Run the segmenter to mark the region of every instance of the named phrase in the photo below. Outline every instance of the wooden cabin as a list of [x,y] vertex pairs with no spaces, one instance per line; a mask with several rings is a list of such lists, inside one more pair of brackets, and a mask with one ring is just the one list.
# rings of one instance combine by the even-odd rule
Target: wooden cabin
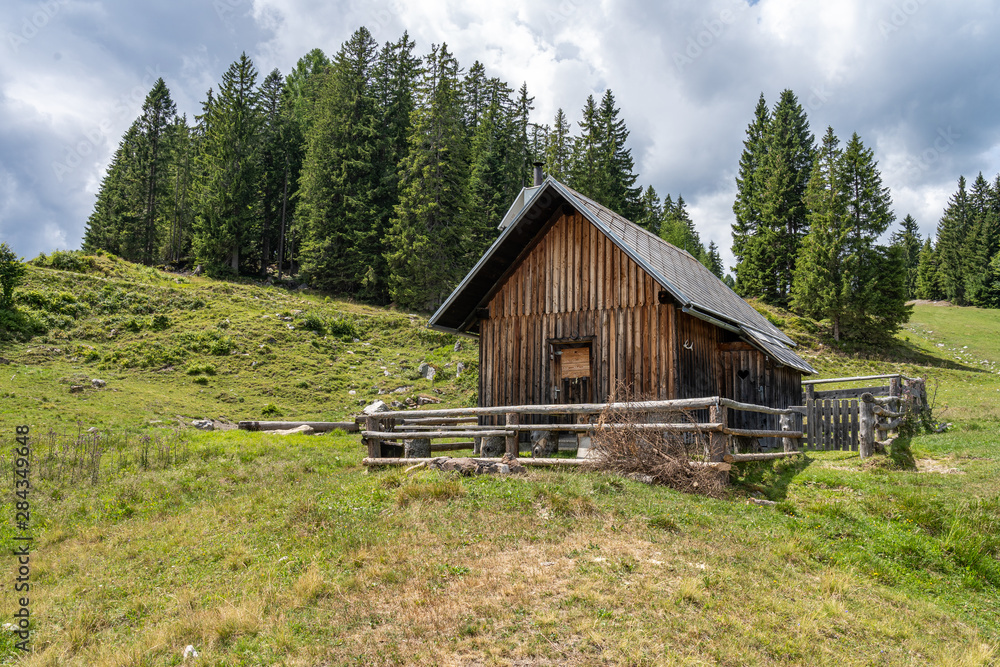
[[[782,408],[801,403],[801,375],[816,371],[792,351],[792,341],[689,254],[550,177],[543,183],[523,190],[503,221],[501,235],[432,317],[429,325],[439,330],[478,336],[480,344],[479,405],[485,407],[532,404],[606,402],[617,384],[622,382],[636,399],[694,398],[720,395],[742,402]],[[766,427],[767,416],[754,413],[740,413],[745,428]]]

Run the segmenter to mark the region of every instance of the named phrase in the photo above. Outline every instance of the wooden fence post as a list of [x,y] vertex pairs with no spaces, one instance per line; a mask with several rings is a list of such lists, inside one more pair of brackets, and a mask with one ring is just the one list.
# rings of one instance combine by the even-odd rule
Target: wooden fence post
[[[366,440],[367,449],[369,458],[381,458],[381,441],[370,438]],[[365,418],[365,431],[380,431],[380,420],[378,420],[373,416],[370,415]]]
[[[510,435],[506,436],[506,453],[516,459],[519,455],[519,444],[518,446],[519,435],[517,431],[515,431]],[[506,413],[506,425],[507,427],[519,425],[519,417],[517,413],[510,412],[512,413]]]
[[859,455],[862,459],[870,456],[874,453],[875,441],[876,416],[874,410],[875,403],[872,394],[865,392],[861,397],[859,402],[860,416],[859,439]]
[[[779,418],[780,429],[783,431],[787,431],[791,430],[792,422],[792,418],[790,414],[782,414]],[[794,439],[785,437],[787,438],[782,438],[783,451],[788,452],[796,451]]]
[[[727,453],[727,446],[728,436],[722,432],[711,432],[709,440],[708,462],[722,462]],[[722,423],[725,429],[728,425],[727,419],[728,413],[728,409],[725,405],[716,404],[710,407],[710,423]]]

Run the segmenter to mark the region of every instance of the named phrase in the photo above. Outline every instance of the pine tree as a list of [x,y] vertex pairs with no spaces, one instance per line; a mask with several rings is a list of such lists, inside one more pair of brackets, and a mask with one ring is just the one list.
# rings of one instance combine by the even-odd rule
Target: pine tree
[[84,247],[89,250],[102,249],[119,255],[131,261],[152,264],[161,259],[161,242],[168,226],[169,165],[171,158],[171,133],[175,130],[176,107],[164,82],[160,77],[144,99],[141,113],[127,132],[117,150],[102,185],[101,192],[85,233]]
[[574,137],[568,173],[570,186],[582,193],[593,198],[600,194],[601,182],[599,174],[600,144],[600,122],[598,116],[598,109],[593,95],[588,95],[579,124],[580,128],[580,135]]
[[787,305],[800,241],[807,230],[806,208],[803,200],[814,155],[813,140],[805,113],[791,89],[783,91],[771,117],[766,138],[766,151],[760,166],[759,174],[761,226],[769,231],[763,235],[758,231],[759,242],[766,243],[766,248],[757,248],[755,260],[760,263],[757,270],[764,273],[756,279],[765,285],[771,282],[769,276],[774,275],[774,285],[759,295],[766,302],[776,305]]
[[284,196],[289,148],[286,143],[289,139],[284,79],[276,68],[265,78],[260,88],[260,108],[263,121],[260,152],[260,168],[261,226],[259,234],[260,244],[260,274],[267,275],[267,269],[275,259],[275,253],[280,241],[281,218],[285,203]]
[[892,235],[892,244],[901,246],[903,253],[903,260],[906,267],[907,279],[907,288],[908,298],[916,298],[918,268],[922,242],[917,223],[911,215],[907,214],[901,224],[901,230]]
[[445,45],[434,46],[427,57],[418,90],[419,105],[414,112],[408,154],[401,166],[402,180],[400,198],[388,237],[387,261],[390,267],[390,296],[396,303],[409,308],[433,309],[444,300],[469,267],[463,244],[467,232],[466,187],[469,172],[459,66]]
[[471,225],[468,252],[473,261],[479,257],[496,237],[498,225],[514,197],[521,188],[520,165],[521,160],[520,127],[518,113],[510,98],[512,90],[499,79],[491,78],[484,87],[485,105],[472,140],[470,178],[468,190],[468,210],[476,212],[469,221]]
[[835,340],[840,340],[844,315],[850,306],[853,278],[850,273],[856,262],[847,244],[851,221],[847,213],[848,192],[843,173],[843,154],[832,128],[828,127],[815,160],[805,196],[809,220],[809,232],[803,240],[801,254],[794,277],[791,305],[796,311],[811,317],[830,319]]
[[732,226],[733,244],[732,249],[737,262],[737,275],[749,268],[743,265],[748,255],[747,245],[753,242],[761,225],[761,201],[760,168],[766,154],[766,138],[770,121],[770,115],[763,93],[758,100],[754,119],[747,128],[743,152],[740,159],[738,175],[736,179],[737,195],[733,205],[735,220]]
[[936,250],[938,257],[938,271],[939,281],[944,293],[944,297],[956,305],[966,305],[963,249],[970,227],[969,203],[964,176],[959,178],[957,192],[951,197],[937,228]]
[[142,195],[138,172],[140,136],[138,123],[133,123],[121,139],[100,186],[95,207],[87,222],[82,246],[85,251],[103,250],[122,257],[133,258],[132,238],[140,227]]
[[707,251],[707,258],[706,267],[717,277],[721,279],[725,278],[725,269],[717,246],[714,241],[710,241]]
[[343,293],[354,293],[368,274],[372,253],[378,254],[381,239],[371,240],[375,210],[372,198],[380,183],[380,174],[376,167],[381,120],[373,88],[374,69],[378,47],[368,30],[362,26],[344,44],[334,58],[323,88],[315,117],[307,138],[307,149],[301,176],[300,207],[304,231],[301,255],[302,265],[312,284],[326,290]]
[[[400,166],[408,154],[413,112],[416,106],[415,91],[421,68],[421,60],[413,54],[414,43],[405,32],[400,39],[384,46],[378,57],[374,86],[382,121],[376,165],[379,175],[379,186],[373,196],[376,234],[372,238],[382,244],[391,225],[400,196]],[[371,268],[363,281],[363,293],[382,304],[389,301],[389,269],[384,248],[370,251]]]
[[227,270],[234,273],[239,271],[245,254],[252,254],[256,244],[252,234],[259,214],[259,165],[258,156],[261,119],[258,106],[257,71],[245,53],[224,74],[218,96],[208,104],[202,118],[204,129],[199,157],[199,179],[195,187],[198,194],[197,213],[193,243],[196,259],[211,271]]
[[548,175],[557,180],[565,182],[569,174],[573,145],[571,134],[571,125],[560,107],[555,115],[553,127],[549,133],[545,155],[545,170]]
[[936,250],[933,246],[931,239],[927,237],[919,254],[915,297],[919,299],[932,300],[939,300],[944,298],[944,294],[941,288],[938,270],[938,259]]
[[963,263],[964,289],[967,301],[972,305],[983,306],[991,298],[986,294],[989,278],[987,269],[993,256],[1000,250],[1000,224],[997,211],[994,206],[995,199],[992,187],[980,171],[969,194],[969,230],[963,243],[962,257]]
[[648,186],[643,194],[641,201],[641,215],[633,221],[640,226],[654,234],[659,235],[660,229],[660,225],[664,215],[663,206],[658,195],[652,186]]
[[638,177],[634,172],[634,162],[627,144],[629,133],[624,120],[619,118],[620,111],[617,107],[612,91],[607,89],[602,99],[598,114],[600,138],[598,182],[601,184],[599,194],[593,197],[609,208],[629,219],[634,219],[641,214],[640,198],[642,190],[634,185]]
[[902,251],[899,246],[885,247],[876,245],[878,239],[894,221],[889,190],[883,186],[872,151],[866,148],[855,132],[842,153],[838,152],[836,136],[829,127],[811,175],[806,197],[810,231],[803,243],[802,256],[796,270],[792,293],[792,304],[799,312],[831,319],[835,340],[843,336],[871,343],[887,340],[908,318],[906,274]]
[[172,158],[168,166],[169,170],[167,180],[171,190],[168,197],[169,217],[169,230],[160,255],[171,262],[178,263],[189,253],[194,215],[190,194],[192,182],[194,156],[197,149],[196,139],[192,131],[188,126],[186,116],[175,118],[174,126],[170,135],[171,145],[170,151]]

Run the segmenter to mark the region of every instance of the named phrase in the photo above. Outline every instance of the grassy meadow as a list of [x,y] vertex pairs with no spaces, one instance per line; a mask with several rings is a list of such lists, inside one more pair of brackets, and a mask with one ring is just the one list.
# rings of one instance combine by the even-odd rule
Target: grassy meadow
[[[477,343],[426,330],[426,317],[277,288],[171,275],[102,257],[72,256],[31,267],[19,308],[29,334],[0,343],[0,434],[12,452],[15,424],[29,424],[33,433],[31,653],[18,652],[11,634],[0,632],[0,663],[30,665],[734,665],[991,665],[1000,662],[1000,344],[1000,313],[920,305],[891,350],[859,352],[833,348],[815,324],[774,312],[824,377],[900,372],[928,378],[938,420],[953,423],[947,432],[899,439],[890,454],[862,462],[851,452],[815,452],[794,460],[737,466],[728,498],[710,500],[592,472],[537,470],[512,478],[460,478],[427,471],[365,471],[357,435],[278,436],[236,431],[200,432],[189,426],[192,419],[341,419],[376,398],[406,402],[424,395],[454,406],[475,403]],[[9,554],[15,543],[14,500],[4,496],[0,545]],[[15,561],[8,555],[0,616],[13,620]],[[438,369],[432,381],[418,376],[421,361]],[[747,503],[750,496],[777,501],[772,507]],[[8,490],[14,480],[8,463],[2,473]]]

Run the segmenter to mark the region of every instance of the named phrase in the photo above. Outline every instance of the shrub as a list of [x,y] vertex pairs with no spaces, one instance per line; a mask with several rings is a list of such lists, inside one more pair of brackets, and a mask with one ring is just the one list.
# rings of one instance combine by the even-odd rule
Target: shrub
[[13,306],[13,296],[15,288],[22,283],[26,268],[20,260],[6,243],[0,243],[0,309],[7,310]]
[[284,416],[282,412],[278,407],[273,404],[267,404],[261,411],[261,415],[265,417],[277,417]]

